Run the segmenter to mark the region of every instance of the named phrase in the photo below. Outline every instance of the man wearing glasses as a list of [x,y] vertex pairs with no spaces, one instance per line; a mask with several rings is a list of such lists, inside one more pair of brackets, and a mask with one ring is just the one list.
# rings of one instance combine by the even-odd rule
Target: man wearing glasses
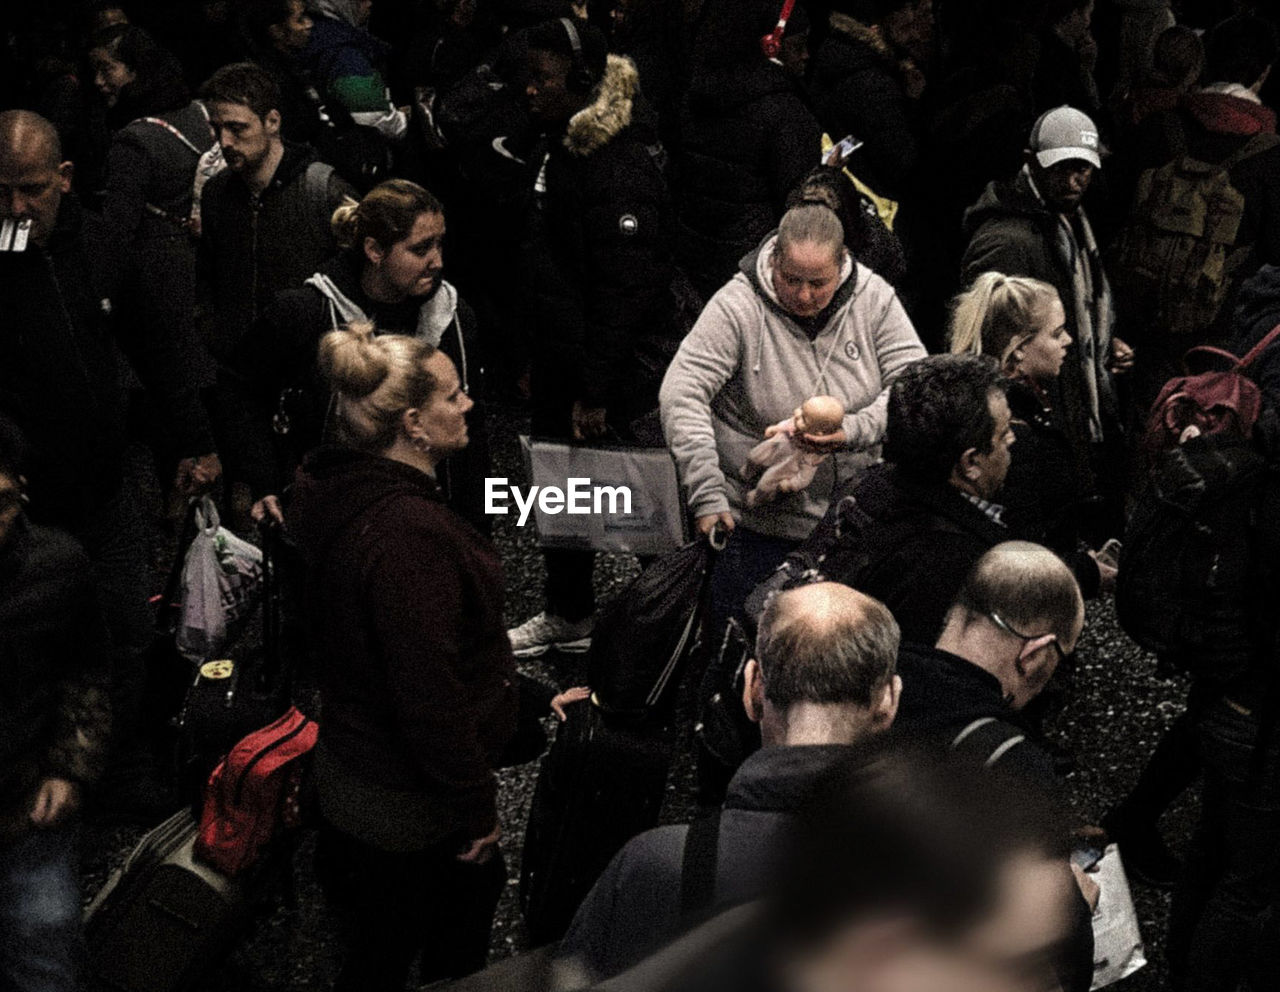
[[1022,722],[1018,713],[1042,691],[1057,668],[1074,650],[1084,623],[1084,602],[1072,571],[1049,549],[1025,542],[1003,542],[982,556],[957,593],[936,646],[904,644],[898,662],[904,685],[897,727],[902,734],[971,754],[983,763],[1025,775],[1050,790],[1057,784],[1051,756]]

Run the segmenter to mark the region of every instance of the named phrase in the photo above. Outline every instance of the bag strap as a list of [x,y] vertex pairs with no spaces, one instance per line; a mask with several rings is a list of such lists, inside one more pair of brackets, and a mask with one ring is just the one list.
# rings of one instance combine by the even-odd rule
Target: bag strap
[[1255,156],[1266,152],[1280,145],[1280,135],[1264,132],[1255,135],[1235,152],[1220,163],[1220,168],[1226,171]]
[[719,835],[722,810],[718,807],[695,818],[688,828],[683,851],[681,872],[680,915],[683,928],[688,930],[702,921],[713,903],[718,863]]
[[304,176],[304,180],[309,210],[312,216],[323,221],[322,225],[327,232],[329,217],[332,212],[330,208],[328,194],[329,181],[335,170],[331,165],[318,159],[308,164]]
[[1239,360],[1239,368],[1243,370],[1253,364],[1274,342],[1280,338],[1280,324],[1279,323]]
[[204,155],[203,151],[195,146],[191,140],[170,122],[158,117],[143,117],[136,119],[133,123],[141,122],[161,127],[177,139],[198,156]]

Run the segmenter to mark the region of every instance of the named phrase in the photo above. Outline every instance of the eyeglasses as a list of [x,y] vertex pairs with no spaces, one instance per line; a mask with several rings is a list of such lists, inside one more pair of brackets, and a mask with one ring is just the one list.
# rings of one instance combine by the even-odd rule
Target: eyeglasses
[[1025,635],[1012,628],[998,613],[993,611],[986,614],[987,618],[991,620],[1000,630],[1024,642],[1029,642],[1047,636],[1053,638],[1049,643],[1057,653],[1059,665],[1067,665],[1071,663],[1072,656],[1065,651],[1061,645],[1056,634],[1047,634]]

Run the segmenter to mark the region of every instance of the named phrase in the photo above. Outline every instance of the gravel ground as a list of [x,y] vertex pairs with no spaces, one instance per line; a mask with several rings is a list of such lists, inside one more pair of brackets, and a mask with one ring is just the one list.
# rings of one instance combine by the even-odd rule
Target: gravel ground
[[[1181,709],[1186,686],[1157,676],[1153,658],[1143,653],[1118,628],[1110,602],[1092,603],[1078,654],[1081,661],[1063,711],[1050,722],[1049,730],[1078,760],[1070,785],[1081,814],[1095,821],[1130,788],[1160,735]],[[293,991],[326,989],[336,973],[340,950],[335,921],[325,906],[310,866],[314,843],[309,837],[299,846],[294,865],[296,892],[292,900],[274,896],[255,913],[251,931],[229,959],[211,969],[206,987],[211,992]],[[520,951],[527,945],[516,897],[521,841],[537,768],[536,763],[504,771],[500,777],[499,802],[510,881],[496,913],[491,952],[493,959]],[[507,570],[508,622],[517,624],[541,608],[542,566],[531,527],[521,531],[509,515],[497,518],[494,535]],[[1115,987],[1122,992],[1156,992],[1164,987],[1162,944],[1168,909],[1168,896],[1137,885],[1134,894],[1151,964]],[[83,874],[86,897],[93,894],[142,833],[138,828],[105,829],[88,826]],[[523,469],[515,436],[525,423],[518,414],[501,410],[490,414],[496,474],[522,479]],[[662,815],[664,822],[681,822],[692,811],[692,749],[682,746],[675,762]],[[597,560],[595,583],[601,601],[616,594],[639,569],[633,556],[602,554]],[[527,673],[567,687],[580,681],[572,661],[551,655],[526,666]],[[1194,821],[1194,801],[1187,799],[1165,817],[1166,832],[1175,851],[1183,849]],[[154,481],[140,452],[133,462],[155,520],[160,506]],[[157,527],[152,544],[159,575],[171,560],[171,543]]]

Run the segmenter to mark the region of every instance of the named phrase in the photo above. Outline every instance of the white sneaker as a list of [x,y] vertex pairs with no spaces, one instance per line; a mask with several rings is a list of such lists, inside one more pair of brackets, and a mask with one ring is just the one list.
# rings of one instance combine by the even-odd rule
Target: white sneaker
[[582,653],[590,648],[593,619],[589,617],[577,622],[570,622],[543,611],[519,626],[507,631],[515,657],[523,658],[542,656],[553,647],[564,653]]

